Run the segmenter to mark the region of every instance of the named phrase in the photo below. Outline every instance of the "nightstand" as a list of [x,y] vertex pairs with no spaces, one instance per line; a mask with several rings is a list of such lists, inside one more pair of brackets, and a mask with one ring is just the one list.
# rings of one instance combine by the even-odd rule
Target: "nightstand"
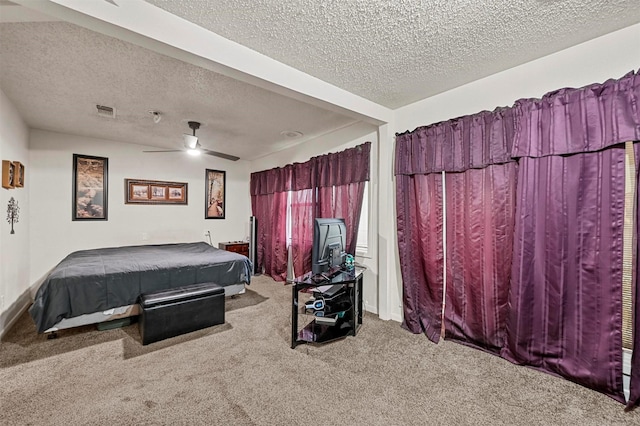
[[229,242],[221,242],[218,244],[218,248],[228,251],[233,252],[249,257],[249,243],[244,241],[231,241]]

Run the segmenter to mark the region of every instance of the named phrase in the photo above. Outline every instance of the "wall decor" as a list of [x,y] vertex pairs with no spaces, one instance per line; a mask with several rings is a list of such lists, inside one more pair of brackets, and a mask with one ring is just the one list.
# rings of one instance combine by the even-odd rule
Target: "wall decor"
[[225,219],[225,212],[226,172],[222,171],[206,169],[205,174],[205,219]]
[[14,223],[19,222],[19,208],[18,203],[12,196],[8,202],[7,215],[7,222],[11,223],[11,230],[10,234],[15,234],[14,227]]
[[14,173],[14,186],[17,188],[22,188],[24,187],[25,177],[25,167],[22,163],[15,161],[14,164],[15,168]]
[[76,154],[73,154],[73,195],[72,220],[107,220],[108,204],[108,158]]
[[172,182],[149,180],[129,179],[125,179],[125,204],[177,204],[188,205],[188,184],[180,182]]
[[2,187],[8,189],[13,189],[15,186],[15,165],[12,161],[4,160],[2,162]]

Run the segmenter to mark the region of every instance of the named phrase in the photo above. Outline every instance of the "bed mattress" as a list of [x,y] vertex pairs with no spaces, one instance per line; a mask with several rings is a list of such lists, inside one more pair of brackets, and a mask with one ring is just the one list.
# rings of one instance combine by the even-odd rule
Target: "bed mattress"
[[135,304],[141,294],[199,283],[213,282],[223,287],[250,283],[251,273],[251,261],[245,256],[215,248],[203,242],[191,243],[117,247],[74,252],[61,261],[49,274],[38,290],[33,304],[29,310],[39,333],[45,332],[61,320],[108,310],[114,308]]

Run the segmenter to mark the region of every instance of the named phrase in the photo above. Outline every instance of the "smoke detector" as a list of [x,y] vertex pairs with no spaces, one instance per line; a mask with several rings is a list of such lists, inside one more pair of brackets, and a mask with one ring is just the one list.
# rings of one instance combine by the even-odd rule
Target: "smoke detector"
[[109,118],[116,118],[116,112],[115,108],[107,106],[100,105],[96,105],[97,111],[99,116]]

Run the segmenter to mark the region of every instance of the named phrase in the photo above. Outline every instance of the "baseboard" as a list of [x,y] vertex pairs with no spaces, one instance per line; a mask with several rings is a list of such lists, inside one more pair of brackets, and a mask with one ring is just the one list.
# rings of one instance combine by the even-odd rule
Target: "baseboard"
[[369,312],[375,314],[377,314],[378,313],[377,306],[369,305],[370,304],[365,304],[364,306],[364,310],[365,312]]
[[0,314],[0,340],[8,332],[18,319],[31,304],[32,302],[31,290],[29,287],[20,295],[16,301],[9,306],[9,308]]

